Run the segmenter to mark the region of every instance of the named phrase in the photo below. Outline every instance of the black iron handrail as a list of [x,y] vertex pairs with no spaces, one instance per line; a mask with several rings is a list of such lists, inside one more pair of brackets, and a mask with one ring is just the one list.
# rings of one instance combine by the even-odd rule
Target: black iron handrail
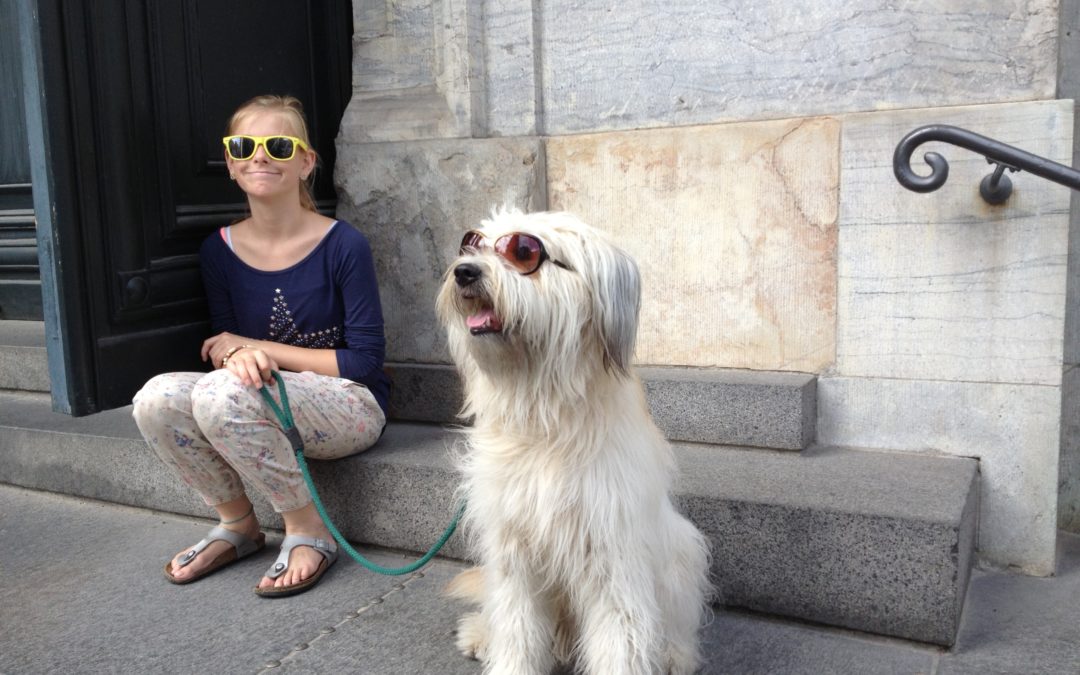
[[894,174],[901,185],[910,190],[922,193],[934,191],[941,187],[948,178],[949,165],[943,156],[935,152],[929,152],[924,155],[924,161],[932,168],[929,176],[919,176],[911,169],[910,161],[916,147],[929,141],[941,141],[962,147],[985,156],[988,163],[996,165],[994,171],[983,179],[980,185],[980,193],[984,200],[991,204],[1002,204],[1011,194],[1012,182],[1004,173],[1005,169],[1015,172],[1023,170],[1076,190],[1080,190],[1080,171],[964,129],[947,125],[928,125],[916,129],[906,135],[896,147],[893,159]]

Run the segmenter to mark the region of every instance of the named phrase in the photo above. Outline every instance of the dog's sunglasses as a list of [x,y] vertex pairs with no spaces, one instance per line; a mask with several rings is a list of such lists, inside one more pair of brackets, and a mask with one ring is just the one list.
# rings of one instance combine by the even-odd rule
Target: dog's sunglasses
[[[554,259],[549,256],[544,247],[542,241],[535,236],[523,233],[511,233],[502,236],[495,240],[493,250],[515,270],[523,275],[530,275],[538,270],[545,260],[549,260],[554,264],[564,269],[572,269],[566,264]],[[460,254],[478,251],[486,247],[484,235],[477,231],[469,231],[463,237],[459,251]]]
[[293,158],[297,147],[306,150],[310,150],[305,142],[297,137],[280,135],[266,136],[233,135],[227,136],[222,139],[229,157],[234,160],[243,161],[251,159],[255,154],[260,145],[264,148],[267,156],[274,160],[281,161],[287,161]]

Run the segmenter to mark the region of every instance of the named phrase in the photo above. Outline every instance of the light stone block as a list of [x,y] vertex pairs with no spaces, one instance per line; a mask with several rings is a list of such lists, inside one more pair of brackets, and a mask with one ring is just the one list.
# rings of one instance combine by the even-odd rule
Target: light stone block
[[571,211],[608,233],[638,261],[643,278],[643,299],[636,357],[640,364],[818,372],[832,364],[834,356],[835,266],[839,125],[834,119],[820,118],[549,138],[547,142],[549,199],[553,209]]
[[898,451],[977,457],[981,465],[979,551],[984,564],[1013,568],[1027,574],[1046,576],[1054,573],[1057,511],[1060,388],[1044,386],[914,381],[832,377],[818,378],[818,442],[824,445],[888,449]]
[[541,126],[539,55],[537,47],[539,19],[534,0],[503,0],[484,4],[485,81],[488,133],[493,136],[534,135],[543,133]]
[[484,79],[483,14],[481,0],[441,0],[434,2],[406,0],[378,3],[373,0],[363,0],[353,5],[354,25],[359,27],[354,34],[353,57],[353,95],[342,119],[340,137],[355,142],[370,142],[486,136],[486,101]]
[[1054,0],[952,0],[948,2],[871,0],[838,3],[761,0],[602,3],[560,0],[544,5],[542,13],[542,86],[546,133],[556,134],[753,119],[799,117],[847,112],[1055,98],[1058,3]]
[[896,145],[905,134],[926,124],[949,124],[967,129],[1067,165],[1072,145],[1072,104],[1071,100],[854,115],[843,118],[838,274],[837,373],[848,376],[1059,385],[1063,352],[1070,190],[1027,173],[1012,174],[1014,193],[1003,206],[988,206],[979,195],[979,183],[992,169],[981,155],[945,143],[927,143],[917,149],[911,165],[920,174],[929,171],[921,158],[930,151],[941,153],[950,163],[948,182],[937,191],[921,195],[903,188],[893,175],[892,156]]
[[545,209],[544,158],[541,142],[534,138],[472,140],[440,140],[400,143],[361,144],[339,140],[335,175],[339,196],[337,216],[364,231],[372,246],[380,288],[387,342],[386,361],[436,363],[449,363],[445,335],[435,318],[434,303],[445,271],[456,256],[463,233],[490,215],[493,207],[505,204],[532,211]]

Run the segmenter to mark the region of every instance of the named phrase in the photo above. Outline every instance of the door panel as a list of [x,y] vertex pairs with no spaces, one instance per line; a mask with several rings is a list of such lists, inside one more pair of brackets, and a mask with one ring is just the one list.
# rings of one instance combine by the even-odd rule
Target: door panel
[[[41,320],[41,288],[39,278],[31,188],[31,181],[24,108],[20,49],[18,40],[7,39],[5,30],[5,39],[0,39],[0,319]],[[0,0],[0,26],[14,26],[17,20],[16,6],[8,0]]]
[[[52,299],[55,331],[46,317],[47,335],[60,334],[71,344],[62,365],[65,373],[89,373],[89,381],[68,379],[68,391],[54,397],[54,407],[77,415],[125,404],[150,375],[173,370],[207,368],[197,359],[201,342],[209,333],[196,254],[205,235],[245,214],[243,195],[227,178],[220,139],[231,110],[260,93],[286,93],[299,97],[307,109],[314,144],[324,161],[315,190],[320,206],[331,212],[336,201],[332,181],[333,141],[350,92],[351,10],[347,1],[245,0],[189,0],[147,3],[140,0],[103,0],[92,3],[67,3],[56,0],[23,0],[39,12],[35,28],[42,44],[63,44],[62,54],[38,49],[36,82],[43,92],[43,137],[52,134],[51,147],[41,151],[45,177],[73,182],[74,201],[54,190],[35,205],[52,209],[51,236],[59,245],[57,262],[42,273],[57,292]],[[54,374],[54,354],[50,350],[50,373]]]

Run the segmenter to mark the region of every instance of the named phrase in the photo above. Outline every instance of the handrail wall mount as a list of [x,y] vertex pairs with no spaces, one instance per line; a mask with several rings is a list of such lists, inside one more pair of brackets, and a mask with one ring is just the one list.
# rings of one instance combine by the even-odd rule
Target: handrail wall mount
[[980,184],[980,194],[987,203],[994,205],[1003,204],[1012,193],[1012,182],[1004,173],[1007,168],[1011,173],[1023,170],[1075,190],[1080,190],[1080,171],[959,127],[936,124],[917,128],[906,135],[895,148],[893,159],[894,175],[903,187],[916,192],[924,193],[935,191],[945,183],[948,177],[949,165],[943,156],[936,152],[927,152],[923,158],[932,170],[928,176],[920,176],[913,171],[910,165],[911,158],[916,148],[923,143],[934,141],[947,142],[983,155],[989,163],[995,165],[993,172],[985,177]]

